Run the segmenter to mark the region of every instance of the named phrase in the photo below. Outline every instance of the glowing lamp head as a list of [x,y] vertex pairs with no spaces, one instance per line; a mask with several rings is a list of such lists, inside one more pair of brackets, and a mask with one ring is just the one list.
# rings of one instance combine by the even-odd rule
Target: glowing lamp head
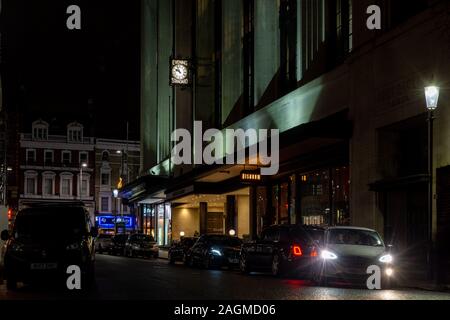
[[88,164],[87,166],[87,163],[83,163],[81,164],[82,168],[87,168]]
[[393,276],[394,272],[392,268],[387,268],[385,271],[386,275],[389,277]]
[[114,189],[113,191],[113,195],[116,199],[118,197],[119,191],[118,189]]
[[179,233],[180,237],[184,237],[185,236],[185,232],[183,231],[182,231]]
[[427,105],[427,109],[431,111],[435,110],[438,106],[439,95],[440,91],[439,87],[434,86],[430,86],[425,88],[425,96]]
[[234,229],[230,229],[232,230],[229,230],[229,235],[231,236],[235,236],[236,235],[236,231]]

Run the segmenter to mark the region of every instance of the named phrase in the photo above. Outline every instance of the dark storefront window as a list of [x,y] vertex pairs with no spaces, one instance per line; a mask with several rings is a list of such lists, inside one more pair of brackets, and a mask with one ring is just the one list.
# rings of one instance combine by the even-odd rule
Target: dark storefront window
[[257,208],[257,230],[258,234],[262,232],[263,227],[271,224],[269,220],[269,215],[265,213],[268,205],[268,201],[267,188],[264,186],[259,186],[261,187],[257,187]]
[[153,237],[155,237],[155,220],[154,207],[150,205],[143,205],[143,224],[142,228],[144,233]]
[[[350,220],[349,199],[350,185],[349,168],[346,166],[336,166],[338,167],[326,168],[306,173],[300,173],[294,174],[269,187],[265,187],[261,186],[257,188],[257,204],[258,232],[273,224],[335,225],[350,225]],[[271,191],[271,195],[266,193]]]
[[282,224],[289,224],[289,183],[287,182],[283,182],[285,183],[280,184],[280,189],[279,200],[280,198],[279,207],[279,223]]
[[350,182],[349,171],[347,167],[341,167],[339,168],[333,168],[331,172],[332,179],[333,203],[332,202],[333,217],[332,217],[335,224],[340,225],[350,225],[349,204],[349,191]]
[[302,224],[309,225],[318,225],[326,223],[331,210],[330,205],[330,187],[329,170],[320,170],[306,174],[301,175],[300,187],[301,205]]
[[296,206],[297,194],[296,196],[297,186],[296,187],[297,180],[296,175],[291,175],[289,179],[290,186],[289,195],[290,200],[289,209],[290,222],[291,224],[295,224],[297,223],[296,212]]

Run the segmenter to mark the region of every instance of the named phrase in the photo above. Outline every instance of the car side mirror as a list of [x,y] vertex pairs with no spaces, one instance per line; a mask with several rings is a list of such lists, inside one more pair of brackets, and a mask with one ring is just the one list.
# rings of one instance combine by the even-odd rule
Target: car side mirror
[[90,233],[92,237],[97,237],[98,235],[98,229],[95,227],[91,227]]
[[9,234],[8,230],[4,230],[2,231],[0,236],[1,240],[6,241],[9,239]]

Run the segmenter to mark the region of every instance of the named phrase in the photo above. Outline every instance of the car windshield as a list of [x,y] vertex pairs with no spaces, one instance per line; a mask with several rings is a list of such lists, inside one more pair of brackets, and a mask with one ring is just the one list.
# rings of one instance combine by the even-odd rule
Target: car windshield
[[330,231],[329,240],[328,239],[329,244],[341,245],[353,245],[368,246],[379,247],[384,246],[383,242],[380,237],[378,233],[373,231],[368,230],[346,229],[335,229]]
[[75,238],[79,238],[89,233],[87,222],[86,223],[84,210],[79,208],[31,208],[29,209],[25,209],[18,214],[15,222],[14,233],[14,238],[19,239],[39,240],[46,239],[66,239],[70,240]]
[[148,235],[141,234],[143,235],[134,235],[132,239],[133,241],[144,242],[154,242],[154,238]]
[[319,243],[323,243],[324,232],[323,230],[315,229],[304,230],[302,229],[295,228],[291,230],[290,235],[291,233],[291,238],[295,241],[299,241],[308,243],[316,241],[319,241]]
[[221,246],[229,246],[234,247],[241,246],[242,242],[240,239],[232,237],[211,237],[209,240],[212,245]]
[[122,243],[123,241],[123,243],[126,242],[127,238],[128,240],[128,235],[116,235],[113,239],[114,242]]

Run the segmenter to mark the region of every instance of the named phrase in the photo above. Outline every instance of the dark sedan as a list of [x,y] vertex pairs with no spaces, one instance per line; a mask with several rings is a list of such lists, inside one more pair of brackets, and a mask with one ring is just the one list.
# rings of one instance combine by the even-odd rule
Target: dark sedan
[[205,235],[200,237],[197,241],[187,253],[186,258],[186,263],[190,266],[201,266],[206,269],[215,268],[219,268],[225,266],[231,267],[240,265],[239,264],[240,249],[242,245],[242,240],[235,237],[223,235]]
[[124,255],[130,257],[137,257],[137,256],[158,258],[159,250],[153,237],[145,234],[134,234],[129,236],[128,240],[126,241],[124,251]]
[[323,240],[324,230],[320,228],[305,227],[292,225],[275,225],[263,230],[261,237],[257,240],[247,243],[243,245],[240,260],[240,268],[243,273],[249,273],[253,271],[270,271],[275,276],[281,276],[287,274],[291,274],[303,278],[310,278],[314,264],[318,258],[318,249],[319,245]]
[[173,264],[178,261],[185,261],[185,256],[188,251],[195,243],[198,239],[197,237],[184,237],[179,241],[175,242],[170,248],[168,254],[168,259],[170,264]]
[[128,235],[126,234],[117,234],[119,235],[115,235],[112,239],[112,243],[109,248],[108,253],[112,255],[124,255],[125,253],[125,245],[128,239]]

